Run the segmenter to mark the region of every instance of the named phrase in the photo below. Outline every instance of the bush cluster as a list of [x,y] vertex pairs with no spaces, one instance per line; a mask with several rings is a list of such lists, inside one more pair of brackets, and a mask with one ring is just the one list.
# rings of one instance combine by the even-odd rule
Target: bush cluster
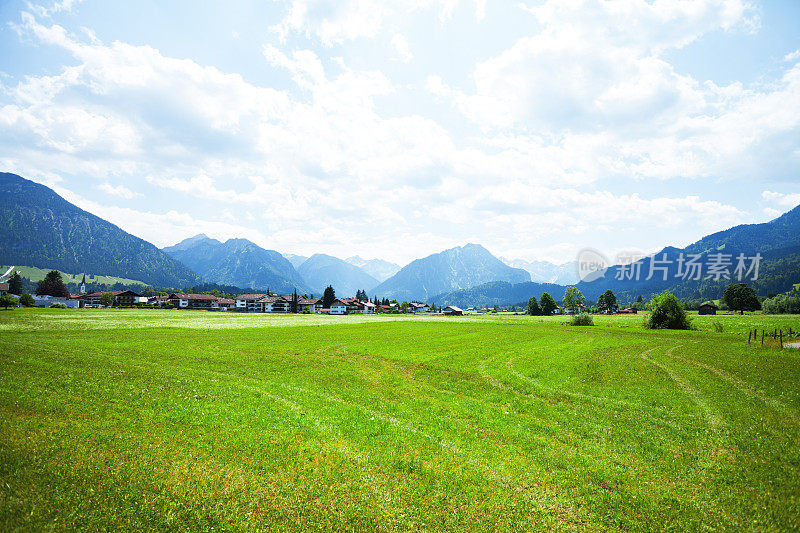
[[574,326],[590,326],[594,325],[592,316],[587,313],[580,313],[572,316],[571,319],[570,324]]
[[800,297],[784,294],[782,294],[765,300],[762,304],[762,312],[765,314],[796,314],[800,313]]
[[652,329],[678,329],[682,330],[691,329],[691,324],[688,316],[681,302],[672,294],[667,291],[654,297],[650,303],[650,314],[646,320],[645,327]]

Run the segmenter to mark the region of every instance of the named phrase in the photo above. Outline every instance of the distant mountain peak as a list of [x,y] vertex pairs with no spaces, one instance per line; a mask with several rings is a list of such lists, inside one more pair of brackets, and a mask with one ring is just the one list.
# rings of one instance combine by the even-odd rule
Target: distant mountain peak
[[403,300],[416,300],[425,301],[438,294],[472,287],[492,281],[505,281],[511,283],[530,282],[530,275],[524,270],[508,266],[490,253],[484,246],[473,243],[448,249],[411,262],[396,274],[375,288],[376,295]]
[[307,286],[292,264],[278,252],[264,249],[247,239],[241,238],[231,238],[223,243],[214,239],[202,239],[196,237],[183,241],[172,247],[163,250],[201,274],[207,281],[246,288],[264,290],[268,289],[289,295],[295,288],[301,292],[306,292]]
[[398,272],[401,267],[394,263],[380,259],[365,259],[359,256],[353,256],[346,259],[345,261],[362,269],[380,282],[384,281]]

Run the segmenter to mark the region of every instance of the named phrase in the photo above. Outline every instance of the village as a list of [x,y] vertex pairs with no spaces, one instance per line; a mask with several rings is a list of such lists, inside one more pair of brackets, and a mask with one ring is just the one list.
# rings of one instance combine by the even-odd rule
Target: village
[[[393,314],[426,314],[439,313],[445,316],[461,316],[465,314],[479,314],[505,312],[518,312],[516,305],[509,309],[498,306],[474,307],[462,308],[452,305],[442,307],[417,301],[401,302],[386,299],[370,301],[362,290],[356,297],[336,297],[331,286],[329,295],[317,299],[312,295],[281,295],[270,292],[246,293],[234,296],[208,293],[163,292],[159,294],[141,294],[131,289],[88,292],[85,274],[76,294],[60,288],[50,295],[40,290],[31,295],[24,295],[31,298],[27,306],[76,309],[139,308],[249,313],[290,313],[336,315]],[[566,301],[562,306],[555,303],[547,314],[562,315],[586,313],[613,314],[637,314],[636,307],[619,308],[614,300],[613,304],[588,307],[581,301],[568,306]],[[17,299],[17,305],[25,306],[22,296],[11,291],[8,283],[0,282],[0,295],[7,294]],[[51,275],[57,277],[60,283],[60,273],[52,270]]]

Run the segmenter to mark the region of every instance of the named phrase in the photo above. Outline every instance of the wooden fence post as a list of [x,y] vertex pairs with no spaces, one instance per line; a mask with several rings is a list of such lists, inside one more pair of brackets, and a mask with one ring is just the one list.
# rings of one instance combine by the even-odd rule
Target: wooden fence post
[[752,331],[749,331],[748,336],[748,344],[750,344],[751,343]]
[[764,341],[765,332],[762,328],[761,346],[763,347]]
[[783,348],[783,344],[782,339],[783,338],[782,329],[780,332],[780,346],[781,350]]

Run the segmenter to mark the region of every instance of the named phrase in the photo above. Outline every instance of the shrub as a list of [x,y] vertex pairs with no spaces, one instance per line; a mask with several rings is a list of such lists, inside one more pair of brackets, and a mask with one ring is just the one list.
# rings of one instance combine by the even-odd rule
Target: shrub
[[35,301],[33,297],[29,294],[25,293],[20,296],[19,301],[20,304],[25,307],[31,307],[35,306]]
[[691,324],[688,315],[680,302],[674,295],[669,292],[665,292],[654,297],[650,303],[650,314],[645,323],[645,327],[652,329],[680,329],[682,330],[691,329]]
[[58,302],[54,302],[56,303],[51,303],[51,305],[49,307],[53,309],[67,309],[67,308],[66,304]]
[[587,313],[580,313],[572,316],[571,319],[570,324],[574,326],[590,326],[594,325],[592,316]]
[[0,307],[7,309],[10,307],[16,307],[19,302],[17,298],[9,294],[3,294],[0,298]]
[[786,294],[782,294],[765,300],[762,305],[762,312],[765,314],[786,314],[784,313],[795,314],[800,313],[800,297],[793,296]]

